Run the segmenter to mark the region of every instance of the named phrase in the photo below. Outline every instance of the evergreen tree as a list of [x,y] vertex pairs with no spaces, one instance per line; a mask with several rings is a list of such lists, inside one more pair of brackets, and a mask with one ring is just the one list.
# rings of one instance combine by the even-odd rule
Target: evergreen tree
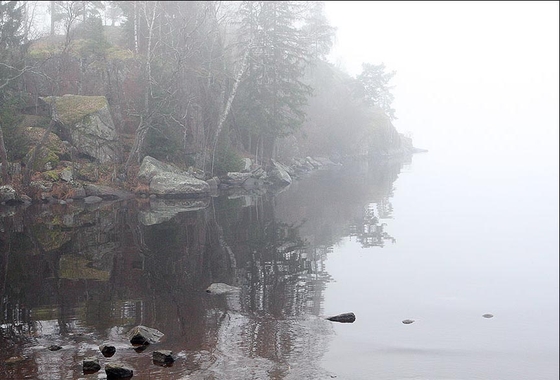
[[362,97],[366,103],[371,106],[379,106],[389,117],[392,120],[396,119],[395,115],[395,111],[392,107],[392,103],[394,99],[394,95],[390,92],[393,87],[388,85],[390,81],[394,76],[396,71],[386,72],[385,64],[376,65],[368,63],[362,63],[362,73],[356,77],[360,85],[357,94]]
[[240,10],[241,17],[239,33],[240,45],[245,46],[250,43],[253,47],[250,52],[245,78],[240,84],[239,93],[235,100],[234,112],[237,125],[245,133],[245,147],[251,152],[269,158],[273,157],[275,140],[296,130],[301,126],[305,117],[303,109],[312,89],[301,81],[311,57],[309,43],[298,24],[302,24],[306,4],[301,2],[281,1],[250,1],[241,3]]
[[[17,118],[15,117],[19,86],[19,81],[25,71],[21,57],[23,35],[22,31],[23,17],[23,5],[15,1],[0,1],[0,161],[2,164],[2,170],[1,175],[3,184],[9,182],[7,170],[8,162],[8,154],[6,150],[5,139],[9,140],[11,136],[11,132],[14,131]],[[6,136],[3,135],[6,130]]]

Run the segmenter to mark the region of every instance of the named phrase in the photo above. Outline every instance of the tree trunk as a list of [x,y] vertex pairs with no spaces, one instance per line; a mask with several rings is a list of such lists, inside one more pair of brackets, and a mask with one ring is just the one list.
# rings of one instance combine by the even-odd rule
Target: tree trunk
[[7,154],[5,146],[3,137],[3,133],[1,125],[0,126],[0,161],[2,165],[1,172],[1,174],[2,184],[5,185],[10,183],[10,179],[8,175],[8,165]]
[[137,1],[134,1],[134,13],[133,17],[134,35],[134,45],[135,53],[137,54],[139,53],[138,40],[138,16]]
[[124,166],[123,171],[126,175],[133,159],[136,157],[139,162],[140,152],[144,142],[145,137],[148,131],[149,125],[147,125],[143,122],[143,118],[141,116],[140,122],[135,135],[135,139],[132,147]]
[[218,141],[223,125],[229,113],[231,106],[236,94],[239,83],[246,69],[248,60],[249,53],[251,49],[251,44],[250,42],[245,52],[240,69],[237,75],[227,102],[221,117],[218,124],[214,138],[213,150],[212,155],[211,176],[215,175],[214,174],[214,168],[215,154]]
[[55,35],[55,1],[51,1],[50,3],[51,9],[50,16],[51,14],[50,31],[50,35],[53,36]]

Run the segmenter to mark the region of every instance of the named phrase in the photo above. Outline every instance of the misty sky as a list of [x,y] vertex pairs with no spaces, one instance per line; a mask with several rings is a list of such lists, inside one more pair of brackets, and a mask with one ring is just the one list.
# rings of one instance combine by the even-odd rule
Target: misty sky
[[393,123],[401,133],[411,133],[417,147],[452,152],[476,152],[486,156],[498,155],[503,157],[525,155],[548,161],[558,159],[559,51],[559,2],[381,2],[327,1],[326,12],[332,25],[337,28],[337,40],[331,56],[332,62],[341,64],[352,76],[360,72],[362,61],[376,64],[385,63],[387,69],[397,71],[393,80],[397,121]]

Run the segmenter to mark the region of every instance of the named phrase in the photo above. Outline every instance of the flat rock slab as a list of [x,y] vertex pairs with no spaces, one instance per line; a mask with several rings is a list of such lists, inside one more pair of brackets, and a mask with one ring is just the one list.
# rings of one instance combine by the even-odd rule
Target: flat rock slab
[[240,290],[240,288],[223,283],[212,283],[206,290],[207,293],[216,294],[222,294],[235,292]]
[[353,323],[356,319],[355,314],[352,312],[348,312],[350,313],[345,313],[330,317],[327,318],[327,320],[336,322],[345,323]]
[[164,335],[163,333],[155,329],[140,325],[131,329],[127,334],[128,339],[129,339],[131,344],[136,345],[142,345],[153,344],[159,342]]

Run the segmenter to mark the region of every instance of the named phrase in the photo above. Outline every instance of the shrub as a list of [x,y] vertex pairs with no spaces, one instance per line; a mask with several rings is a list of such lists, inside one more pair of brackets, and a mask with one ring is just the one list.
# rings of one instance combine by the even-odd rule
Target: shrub
[[227,173],[228,172],[237,172],[243,169],[244,163],[242,158],[237,151],[227,144],[221,144],[217,147],[214,159],[214,174],[219,176]]

